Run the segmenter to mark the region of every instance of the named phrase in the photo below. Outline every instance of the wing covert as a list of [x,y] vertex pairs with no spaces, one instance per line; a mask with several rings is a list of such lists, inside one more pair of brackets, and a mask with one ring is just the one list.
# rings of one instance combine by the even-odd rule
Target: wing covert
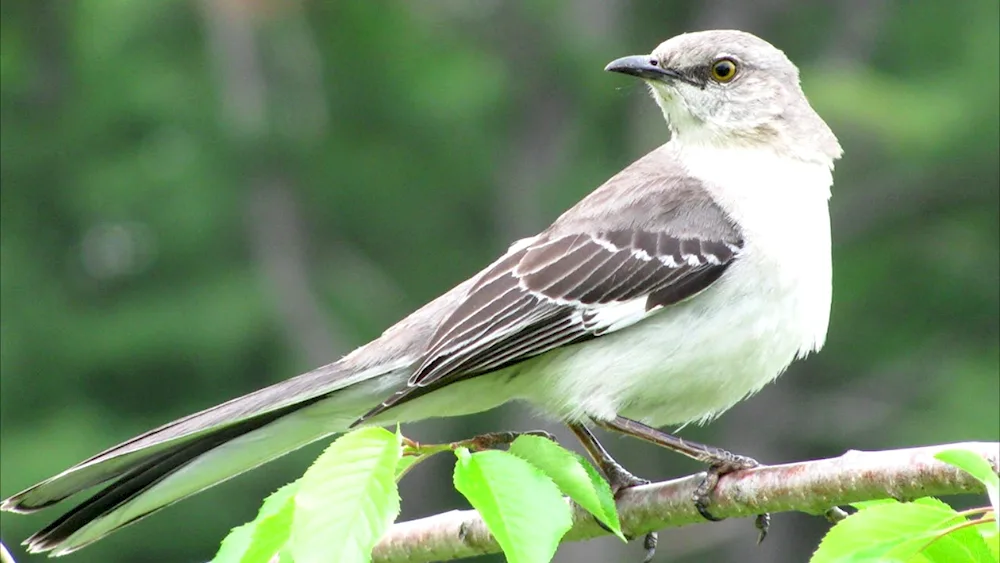
[[462,302],[437,328],[419,365],[409,379],[408,386],[365,415],[358,423],[391,407],[448,384],[503,368],[562,346],[580,342],[629,326],[662,308],[695,295],[717,280],[740,252],[743,242],[677,237],[664,232],[639,229],[623,229],[590,234],[582,233],[539,237],[534,242],[511,251],[481,274]]

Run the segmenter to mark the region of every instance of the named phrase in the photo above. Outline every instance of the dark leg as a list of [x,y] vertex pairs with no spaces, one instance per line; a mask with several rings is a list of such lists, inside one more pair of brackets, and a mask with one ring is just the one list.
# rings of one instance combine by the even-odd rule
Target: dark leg
[[634,486],[648,484],[648,480],[636,477],[619,464],[604,448],[589,429],[584,425],[572,422],[569,427],[576,435],[590,456],[607,478],[615,496],[622,490]]
[[[606,477],[616,498],[621,491],[634,486],[648,484],[649,481],[635,476],[618,463],[604,448],[589,429],[584,425],[577,423],[571,423],[567,426],[572,430],[593,460]],[[646,551],[643,563],[650,563],[655,555],[658,539],[658,535],[656,531],[646,534],[643,545]]]
[[[718,484],[720,477],[732,472],[757,467],[759,463],[751,458],[734,454],[722,449],[694,442],[687,441],[636,421],[621,417],[617,417],[610,421],[594,421],[604,428],[635,437],[690,457],[709,466],[705,478],[699,485],[694,494],[695,505],[701,515],[708,520],[715,521],[721,520],[708,512],[709,496]],[[756,525],[760,533],[758,541],[762,541],[767,532],[770,516],[765,514],[757,516]]]

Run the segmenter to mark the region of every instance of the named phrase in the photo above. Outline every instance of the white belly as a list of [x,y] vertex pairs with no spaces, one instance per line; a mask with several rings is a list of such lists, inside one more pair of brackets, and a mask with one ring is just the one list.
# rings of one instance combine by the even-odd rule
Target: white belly
[[677,304],[631,327],[584,344],[560,350],[539,359],[533,371],[546,380],[532,391],[545,390],[531,399],[543,409],[568,418],[625,416],[659,426],[711,419],[774,379],[795,359],[821,347],[826,335],[831,294],[830,238],[827,205],[831,171],[822,165],[796,163],[741,149],[725,160],[714,153],[700,170],[698,155],[688,155],[695,175],[703,178],[720,173],[718,163],[726,162],[740,173],[743,192],[716,196],[744,230],[745,250],[719,281],[696,298]]

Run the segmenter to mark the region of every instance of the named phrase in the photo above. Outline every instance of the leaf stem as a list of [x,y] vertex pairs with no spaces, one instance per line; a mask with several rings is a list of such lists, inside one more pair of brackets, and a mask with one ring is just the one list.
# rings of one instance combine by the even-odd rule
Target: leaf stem
[[935,536],[917,551],[916,553],[921,553],[927,549],[931,545],[935,542],[951,533],[968,527],[975,526],[985,523],[995,522],[996,521],[995,517],[973,519],[967,519],[960,523],[940,531],[942,532]]
[[956,513],[960,516],[967,517],[976,515],[981,514],[985,514],[991,511],[993,507],[988,506],[982,507],[969,509],[962,511]]
[[493,449],[510,444],[517,438],[523,435],[540,436],[555,442],[556,438],[547,432],[541,430],[524,432],[507,431],[482,434],[471,438],[443,444],[422,444],[417,441],[406,437],[402,438],[404,456],[428,456],[447,451],[453,451],[459,448],[466,448],[473,452]]

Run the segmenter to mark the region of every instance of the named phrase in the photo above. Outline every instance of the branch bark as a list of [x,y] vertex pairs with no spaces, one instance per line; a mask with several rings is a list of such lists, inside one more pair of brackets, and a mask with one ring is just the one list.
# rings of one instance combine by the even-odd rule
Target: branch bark
[[[921,497],[983,492],[982,484],[964,472],[937,460],[932,456],[943,450],[959,447],[973,450],[990,462],[996,472],[1000,466],[1000,443],[971,442],[967,443],[873,452],[850,451],[837,458],[761,467],[728,475],[722,479],[713,495],[711,509],[714,515],[729,518],[750,516],[765,512],[798,511],[820,516],[831,507],[860,501],[892,497],[903,500]],[[501,551],[476,511],[453,511],[394,525],[374,549],[373,563],[417,563],[452,560]],[[701,474],[629,489],[621,494],[617,504],[623,528],[628,537],[640,537],[649,531],[704,522],[690,498],[701,479]],[[574,507],[574,525],[562,541],[580,541],[608,534],[590,515],[578,507]]]

